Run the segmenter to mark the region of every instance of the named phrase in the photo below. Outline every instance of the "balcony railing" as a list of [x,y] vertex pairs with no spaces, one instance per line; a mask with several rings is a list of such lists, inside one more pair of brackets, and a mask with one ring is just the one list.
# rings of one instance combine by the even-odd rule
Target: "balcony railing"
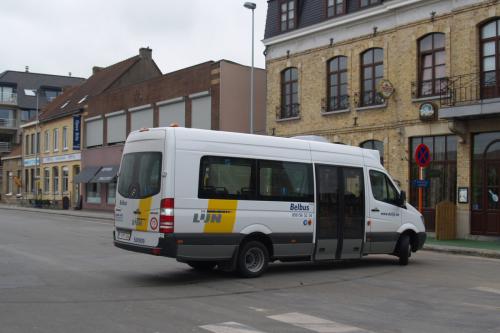
[[300,116],[300,104],[296,103],[288,105],[280,106],[279,105],[276,109],[276,119],[279,120],[290,119],[299,118]]
[[349,98],[351,97],[348,95],[342,95],[340,96],[334,96],[330,98],[329,103],[327,103],[328,99],[327,98],[323,98],[321,102],[322,104],[322,111],[323,113],[327,113],[341,111],[349,109],[350,107]]
[[11,144],[8,142],[0,142],[0,153],[9,153],[11,150]]
[[434,98],[439,99],[447,93],[449,85],[450,78],[447,77],[443,78],[431,80],[421,81],[415,81],[411,82],[411,93],[413,99],[428,98]]
[[[456,106],[474,104],[479,104],[481,100],[487,99],[498,98],[500,97],[500,82],[496,80],[499,77],[500,71],[497,73],[493,72],[485,73],[474,73],[455,76],[449,78],[449,83],[446,89],[441,93],[440,100],[441,106],[449,107]],[[481,80],[481,75],[484,75],[486,80]],[[487,75],[493,73],[493,75]]]
[[367,92],[365,98],[363,98],[362,94],[359,92],[354,92],[354,104],[356,108],[363,108],[384,106],[386,102],[386,101],[380,93],[376,93],[374,94],[371,92]]
[[0,118],[0,127],[16,128],[16,119],[14,118]]
[[17,105],[17,93],[0,93],[0,104],[15,105]]

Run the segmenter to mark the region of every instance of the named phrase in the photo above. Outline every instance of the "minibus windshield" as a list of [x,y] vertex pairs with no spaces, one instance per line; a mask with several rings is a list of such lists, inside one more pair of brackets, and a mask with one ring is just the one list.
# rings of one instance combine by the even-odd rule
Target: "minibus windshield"
[[136,199],[140,199],[152,196],[159,193],[161,185],[161,166],[162,152],[138,152],[134,153],[129,153],[124,155],[122,160],[118,182],[118,193],[125,198]]

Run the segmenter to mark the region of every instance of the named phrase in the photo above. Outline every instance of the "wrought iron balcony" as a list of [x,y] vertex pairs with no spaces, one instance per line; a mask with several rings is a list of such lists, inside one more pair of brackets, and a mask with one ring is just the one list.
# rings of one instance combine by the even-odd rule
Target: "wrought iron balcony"
[[445,78],[435,79],[434,80],[416,81],[411,82],[411,93],[413,99],[427,98],[432,99],[441,99],[441,96],[447,96],[450,78],[446,77]]
[[17,93],[0,93],[0,104],[9,105],[17,105]]
[[500,71],[496,71],[459,75],[454,77],[450,77],[447,87],[441,92],[440,99],[441,109],[439,118],[451,118],[470,117],[496,114],[500,114]]
[[333,113],[338,111],[342,111],[346,110],[350,108],[349,95],[343,95],[339,96],[332,96],[329,101],[329,103],[327,103],[328,99],[324,97],[321,101],[322,107],[322,112],[325,113]]
[[381,94],[377,92],[377,93],[373,94],[372,92],[367,92],[364,98],[360,92],[354,92],[354,104],[356,108],[364,108],[377,107],[381,107],[385,106],[386,101]]
[[294,104],[279,106],[276,109],[276,119],[279,120],[292,119],[299,118],[300,116],[300,104],[298,103],[294,103]]

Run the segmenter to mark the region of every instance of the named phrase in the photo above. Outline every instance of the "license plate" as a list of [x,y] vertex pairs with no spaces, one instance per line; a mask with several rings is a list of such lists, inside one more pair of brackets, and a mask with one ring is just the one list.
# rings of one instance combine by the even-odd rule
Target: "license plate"
[[117,231],[117,238],[121,240],[125,240],[129,241],[131,237],[131,232],[129,231]]

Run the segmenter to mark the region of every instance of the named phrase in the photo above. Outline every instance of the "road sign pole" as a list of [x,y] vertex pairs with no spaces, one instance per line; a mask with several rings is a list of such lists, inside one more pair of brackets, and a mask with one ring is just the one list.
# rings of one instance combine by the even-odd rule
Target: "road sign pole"
[[[420,187],[418,189],[418,209],[421,214],[423,214],[423,189],[424,188]],[[423,180],[423,167],[419,167],[419,180]]]

